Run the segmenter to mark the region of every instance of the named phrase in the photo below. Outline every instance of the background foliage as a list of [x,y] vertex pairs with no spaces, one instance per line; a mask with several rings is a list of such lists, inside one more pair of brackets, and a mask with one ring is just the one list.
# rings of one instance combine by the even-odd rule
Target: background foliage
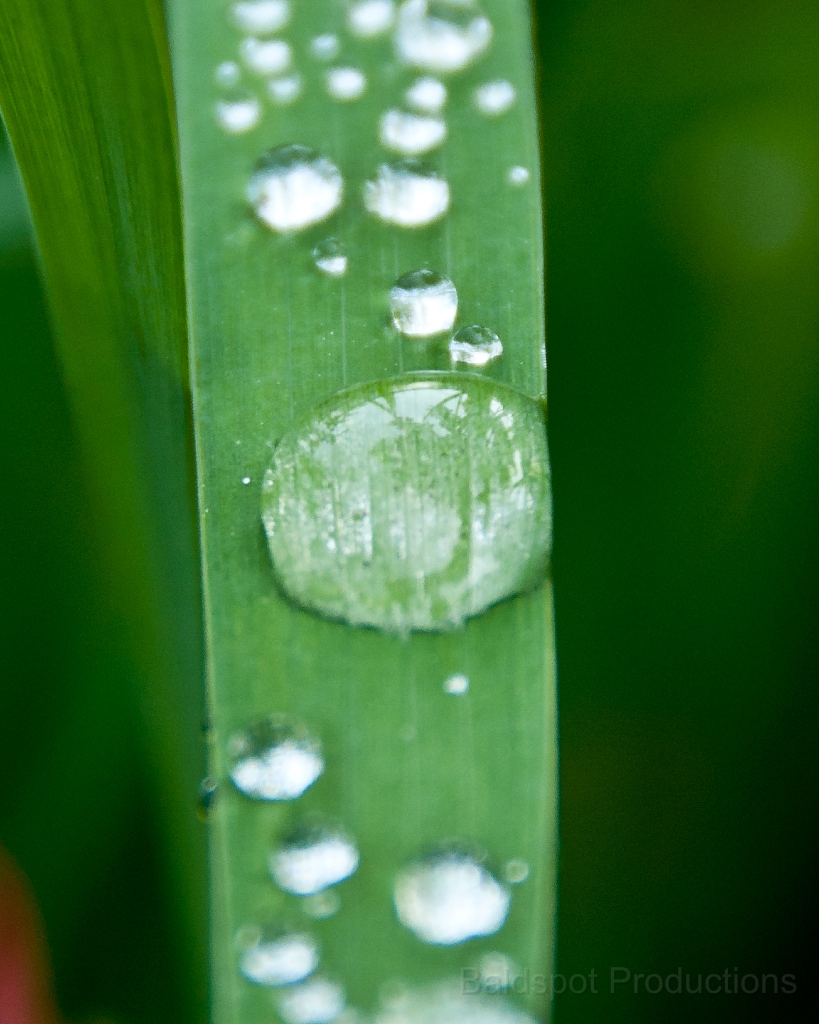
[[[815,130],[819,104],[814,54],[819,15],[812,4],[769,0],[676,6],[626,0],[563,0],[538,7],[549,225],[550,439],[554,464],[556,516],[555,578],[561,693],[563,832],[559,969],[568,974],[598,970],[600,994],[557,998],[557,1021],[808,1021],[816,1015],[815,848],[808,825],[817,803],[815,761],[819,541],[816,534],[819,353],[819,163]],[[105,605],[103,573],[11,165],[5,151],[0,164],[0,379],[10,382],[0,408],[3,503],[0,629],[0,835],[32,878],[46,919],[62,1007],[73,1020],[104,1014],[133,1023],[190,1019],[169,917],[158,820],[128,688],[109,685],[134,670],[120,627]],[[793,997],[608,995],[609,967],[665,973],[683,970],[796,973],[800,990]]]

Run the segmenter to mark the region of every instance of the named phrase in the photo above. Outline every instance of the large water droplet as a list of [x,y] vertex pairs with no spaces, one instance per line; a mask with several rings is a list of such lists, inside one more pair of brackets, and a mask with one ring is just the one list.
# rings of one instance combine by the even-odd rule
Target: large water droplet
[[289,21],[291,13],[289,0],[240,0],[231,7],[231,15],[235,24],[241,31],[254,35],[265,35],[274,33],[285,27]]
[[443,216],[449,208],[450,192],[448,181],[427,165],[419,160],[408,159],[380,165],[376,178],[366,183],[364,193],[364,201],[366,209],[388,223],[403,227],[420,227],[431,223]]
[[337,167],[327,158],[304,146],[298,145],[285,145],[273,149],[258,162],[247,186],[247,197],[260,220],[276,231],[285,232],[299,230],[327,219],[341,204],[343,193],[343,179]]
[[400,998],[385,1001],[380,1012],[376,1015],[374,1024],[535,1024],[533,1019],[506,1001],[503,996],[478,993],[463,983],[468,976],[426,988],[405,990]]
[[446,87],[437,79],[430,77],[423,77],[416,80],[405,93],[405,99],[408,105],[414,109],[425,113],[434,114],[439,113],[446,103],[447,93]]
[[258,125],[262,116],[262,105],[256,96],[250,93],[246,93],[217,101],[215,108],[216,119],[221,127],[230,134],[239,135],[250,131]]
[[258,74],[265,76],[278,75],[286,71],[292,61],[292,52],[288,43],[280,39],[264,40],[250,37],[243,40],[240,45],[240,54],[243,61],[248,68]]
[[464,851],[454,849],[432,855],[405,868],[397,876],[394,887],[394,903],[399,920],[421,940],[434,945],[454,945],[470,939],[495,934],[504,924],[509,909],[510,895],[481,862]]
[[382,115],[379,126],[379,138],[384,147],[408,156],[419,155],[430,151],[443,143],[447,134],[446,122],[437,117],[423,116],[391,108]]
[[479,111],[485,115],[491,117],[498,116],[508,110],[514,102],[516,97],[516,92],[511,83],[505,80],[495,80],[483,84],[474,91],[474,101]]
[[456,373],[420,373],[364,385],[341,392],[281,438],[263,484],[263,519],[274,567],[282,588],[296,603],[334,619],[396,631],[448,629],[541,581],[547,565],[551,538],[550,481],[543,413],[537,402],[487,379]]
[[319,963],[318,945],[313,937],[305,933],[286,931],[276,926],[245,926],[237,936],[237,943],[241,950],[239,969],[243,976],[258,985],[269,986],[289,985],[303,980],[313,972]]
[[283,716],[271,716],[231,736],[227,748],[231,762],[230,777],[235,786],[244,794],[255,799],[280,801],[296,799],[319,778],[325,766],[319,742],[306,729],[293,723]]
[[386,32],[392,25],[395,15],[395,6],[393,0],[360,0],[350,7],[347,17],[347,24],[350,31],[356,36],[363,39],[373,38]]
[[310,51],[315,58],[324,61],[331,60],[338,54],[340,47],[338,36],[331,33],[326,33],[317,36],[312,39],[310,43]]
[[316,245],[312,252],[314,264],[321,273],[331,277],[343,277],[348,268],[348,259],[342,243],[337,238],[328,238]]
[[302,89],[302,81],[298,73],[284,77],[271,79],[267,84],[268,95],[273,103],[280,106],[290,105],[300,96]]
[[268,861],[271,876],[282,889],[295,895],[304,896],[312,895],[340,882],[353,874],[359,865],[359,853],[352,839],[341,827],[311,818],[304,821],[285,837],[280,844],[270,855]]
[[390,290],[390,304],[393,323],[401,333],[410,337],[429,337],[450,330],[457,314],[458,300],[456,289],[452,281],[431,270],[421,269],[402,276]]
[[492,38],[492,25],[471,0],[405,0],[399,11],[395,40],[398,56],[407,65],[438,73],[456,72],[465,68],[486,50]]
[[461,363],[475,367],[482,367],[501,356],[503,352],[503,346],[498,336],[488,328],[478,325],[473,325],[459,329],[451,340],[449,347],[450,358],[453,363]]
[[350,102],[359,99],[366,89],[366,77],[359,69],[352,67],[335,67],[328,71],[326,77],[326,87],[329,94],[332,98],[340,102]]
[[279,995],[277,1002],[279,1012],[286,1024],[330,1024],[339,1017],[345,1008],[346,1000],[343,988],[335,982],[322,977],[317,977],[286,990]]

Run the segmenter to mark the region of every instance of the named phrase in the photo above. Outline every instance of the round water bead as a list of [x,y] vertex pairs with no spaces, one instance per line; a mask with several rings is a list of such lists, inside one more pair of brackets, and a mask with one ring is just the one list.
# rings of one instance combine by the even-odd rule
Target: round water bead
[[425,113],[436,114],[442,110],[446,102],[447,96],[447,90],[443,83],[432,77],[425,76],[418,79],[409,87],[405,94],[405,99],[408,105],[414,109]]
[[359,38],[366,39],[373,38],[384,33],[390,29],[395,17],[395,5],[393,0],[359,0],[350,7],[347,17],[347,26],[351,33]]
[[239,0],[231,7],[231,16],[234,23],[241,31],[254,35],[263,35],[275,33],[286,26],[290,19],[291,11],[289,0]]
[[469,0],[405,0],[399,11],[395,36],[395,45],[398,56],[406,65],[437,73],[451,73],[461,71],[476,60],[489,46],[493,32],[491,23],[481,12],[477,5]]
[[474,93],[474,101],[479,111],[485,115],[491,117],[498,116],[508,110],[514,102],[516,97],[516,92],[511,83],[505,80],[493,80],[478,87]]
[[455,945],[472,938],[491,935],[497,932],[505,922],[510,904],[510,893],[476,857],[460,849],[452,849],[431,855],[404,868],[396,877],[393,893],[395,908],[400,922],[424,942],[436,945]]
[[290,832],[269,855],[268,864],[272,878],[284,890],[297,896],[310,896],[342,881],[355,873],[359,863],[359,854],[355,843],[345,830],[339,826],[311,816],[306,819]]
[[340,206],[343,195],[343,179],[337,167],[327,158],[304,146],[298,145],[284,145],[273,149],[259,160],[247,186],[247,198],[261,221],[278,232],[296,231],[325,220]]
[[426,164],[416,159],[407,159],[380,165],[376,178],[365,183],[364,202],[366,209],[387,223],[402,227],[418,227],[425,226],[437,220],[447,212],[450,202],[450,190],[447,180]]
[[327,238],[314,247],[312,256],[315,267],[323,274],[330,277],[341,277],[346,274],[348,267],[348,259],[342,243],[336,238]]
[[334,59],[340,49],[339,37],[329,32],[315,37],[310,42],[310,50],[312,54],[316,59],[325,61]]
[[453,363],[463,363],[469,366],[482,367],[501,356],[503,352],[503,346],[498,336],[488,328],[478,325],[473,325],[460,329],[452,338],[449,345],[450,358]]
[[231,764],[230,778],[239,791],[253,799],[279,801],[296,799],[319,778],[325,768],[320,742],[302,726],[296,724],[284,716],[271,716],[232,735],[228,742],[227,749]]
[[300,95],[302,90],[302,80],[298,73],[284,77],[268,80],[267,87],[268,96],[273,104],[281,106],[291,105]]
[[250,70],[262,76],[268,76],[281,74],[289,68],[292,58],[292,52],[288,43],[283,40],[276,39],[270,40],[261,40],[254,37],[250,37],[243,40],[240,46],[240,54],[243,61]]
[[464,985],[465,976],[424,988],[404,989],[399,998],[382,1001],[382,1006],[375,1018],[374,1024],[535,1024],[534,1019],[518,1009],[499,994],[484,994]]
[[244,977],[258,985],[269,986],[289,985],[303,980],[313,972],[319,963],[318,943],[311,935],[301,932],[290,932],[274,925],[264,926],[247,926],[241,929],[237,936],[237,944],[241,950],[239,968]]
[[316,977],[281,992],[276,1000],[279,1013],[286,1024],[332,1024],[344,1011],[346,1004],[346,997],[343,989],[339,984],[324,977]]
[[429,337],[450,330],[455,320],[458,306],[457,292],[453,282],[432,270],[421,269],[403,275],[392,288],[390,294],[390,304],[393,324],[403,334],[410,337]]
[[281,437],[263,483],[263,521],[275,573],[284,592],[300,605],[333,619],[395,631],[452,629],[500,601],[539,584],[547,569],[551,539],[550,479],[543,411],[538,403],[491,380],[458,373],[425,372],[362,385],[336,395]]
[[379,123],[379,138],[384,147],[407,156],[413,156],[425,153],[439,146],[445,141],[447,133],[446,124],[441,118],[410,113],[396,109],[390,109],[383,114]]
[[334,99],[340,102],[353,102],[362,96],[366,88],[366,78],[363,72],[357,68],[351,67],[335,67],[328,71],[325,78],[328,94]]
[[262,106],[258,98],[252,93],[245,91],[241,92],[233,91],[232,96],[217,101],[215,107],[216,120],[225,132],[234,135],[239,135],[250,131],[258,125],[262,117]]

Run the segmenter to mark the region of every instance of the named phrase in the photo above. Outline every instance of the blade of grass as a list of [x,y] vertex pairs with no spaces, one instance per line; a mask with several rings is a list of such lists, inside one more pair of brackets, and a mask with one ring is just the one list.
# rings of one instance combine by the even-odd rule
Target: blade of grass
[[0,104],[27,191],[65,377],[107,552],[111,602],[121,618],[140,682],[157,790],[165,821],[171,880],[179,916],[179,959],[190,997],[190,1019],[204,1015],[202,844],[193,819],[193,796],[198,775],[201,653],[190,447],[181,240],[173,134],[169,113],[167,54],[162,52],[160,5],[81,0],[9,0],[0,11]]
[[[414,634],[409,640],[321,620],[288,604],[276,589],[260,529],[260,486],[274,444],[291,423],[344,387],[406,371],[448,366],[444,348],[403,342],[386,326],[389,288],[399,275],[426,265],[450,276],[458,286],[463,323],[484,323],[502,335],[506,353],[488,374],[538,400],[545,394],[540,193],[530,11],[524,0],[486,2],[496,33],[488,56],[450,82],[449,143],[432,159],[452,184],[452,211],[442,222],[415,232],[385,227],[364,214],[359,189],[388,155],[377,144],[377,123],[386,106],[398,106],[413,76],[397,65],[387,40],[358,41],[344,31],[344,4],[298,5],[286,35],[304,83],[303,96],[289,108],[266,109],[261,126],[243,135],[227,135],[216,125],[214,71],[224,61],[235,61],[240,40],[221,6],[174,0],[171,11],[174,66],[179,114],[208,641],[213,774],[226,779],[226,741],[232,732],[272,712],[290,712],[322,737],[327,773],[296,806],[251,804],[226,784],[212,816],[212,952],[216,1022],[241,1024],[271,1017],[270,995],[240,978],[233,938],[238,927],[291,914],[320,936],[323,969],[343,982],[351,1005],[373,1012],[380,985],[397,977],[412,983],[451,977],[489,950],[500,950],[531,973],[546,975],[552,968],[557,783],[551,588],[508,601],[451,634]],[[453,836],[476,842],[500,861],[521,857],[530,865],[530,877],[515,893],[510,921],[499,935],[449,949],[427,948],[397,924],[389,895],[396,870],[428,844]],[[255,161],[272,145],[304,143],[329,157],[344,173],[346,202],[333,220],[296,236],[275,237],[251,220],[243,194]],[[266,852],[305,808],[339,818],[359,841],[362,867],[341,889],[341,912],[314,925],[265,875]],[[310,39],[322,33],[338,33],[344,42],[340,63],[362,68],[371,84],[359,102],[336,106],[325,93],[323,67],[310,57]],[[517,89],[517,102],[505,116],[484,122],[472,105],[471,92],[481,81],[509,78]],[[340,282],[324,280],[310,266],[310,248],[329,235],[340,235],[348,247],[350,271]],[[464,672],[473,680],[467,699],[444,695],[441,681],[452,672]],[[522,1002],[539,1016],[547,1012],[545,997],[530,983]],[[525,166],[531,180],[517,190],[506,181],[511,166]],[[263,98],[264,81],[252,85]]]

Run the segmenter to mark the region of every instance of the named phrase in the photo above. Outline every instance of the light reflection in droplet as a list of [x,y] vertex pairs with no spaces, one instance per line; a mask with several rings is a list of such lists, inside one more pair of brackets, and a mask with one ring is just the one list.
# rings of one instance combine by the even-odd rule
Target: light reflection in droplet
[[451,676],[446,679],[443,684],[443,688],[446,693],[453,695],[461,695],[468,692],[470,683],[469,678],[463,674],[459,673]]
[[338,53],[340,49],[340,43],[337,35],[330,33],[326,33],[314,37],[310,42],[310,50],[312,54],[316,59],[324,61],[332,60]]
[[507,111],[514,103],[517,94],[511,83],[505,80],[494,80],[485,83],[478,87],[473,94],[475,104],[479,111],[488,117],[495,117]]
[[296,799],[319,778],[324,768],[324,762],[319,741],[304,729],[283,716],[272,716],[232,735],[226,748],[231,762],[230,778],[238,790],[253,799],[278,801]]
[[474,3],[461,0],[405,0],[399,11],[395,39],[396,50],[399,57],[405,64],[435,73],[450,73],[463,70],[486,50],[492,38],[492,25]]
[[410,113],[396,109],[390,109],[381,116],[379,127],[379,138],[384,147],[406,156],[416,156],[426,153],[439,146],[445,141],[447,133],[446,124],[441,118]]
[[257,97],[250,93],[240,97],[218,100],[215,106],[215,113],[218,124],[229,134],[237,135],[244,134],[254,129],[260,122],[262,115],[262,106]]
[[476,937],[492,935],[502,927],[509,910],[510,894],[482,863],[464,851],[452,849],[415,862],[399,872],[394,885],[394,902],[399,921],[424,942],[436,945],[454,945]]
[[333,889],[327,889],[318,893],[305,897],[302,904],[305,913],[310,917],[317,920],[323,920],[333,916],[338,912],[341,906],[341,899],[337,891]]
[[281,39],[261,40],[254,37],[243,39],[240,45],[240,54],[243,62],[252,71],[263,76],[279,75],[286,71],[290,65],[292,58],[292,51],[288,43]]
[[515,165],[508,170],[507,175],[507,181],[514,186],[521,186],[527,183],[530,177],[530,173],[527,168],[519,165]]
[[447,99],[447,90],[443,83],[432,77],[421,77],[414,82],[405,93],[405,99],[408,105],[418,111],[430,114],[438,114],[443,108]]
[[327,219],[341,204],[343,193],[343,179],[337,167],[327,158],[306,147],[298,145],[285,145],[272,150],[259,161],[247,187],[247,197],[260,220],[276,231],[295,231]]
[[418,160],[408,159],[380,165],[376,177],[365,184],[364,201],[366,209],[387,223],[403,227],[422,227],[439,219],[449,210],[450,190],[447,180],[427,165]]
[[402,334],[411,337],[429,337],[450,330],[455,320],[458,307],[457,291],[452,281],[431,270],[421,269],[403,275],[392,288],[390,294],[390,304],[393,323]]
[[347,26],[351,33],[359,38],[366,39],[373,38],[382,34],[389,30],[393,23],[395,16],[395,5],[393,0],[358,0],[349,9],[347,19]]
[[382,1000],[381,1010],[376,1014],[374,1024],[535,1024],[534,1019],[518,1009],[499,994],[492,995],[474,991],[464,984],[467,976],[424,988],[409,989],[404,987],[397,998]]
[[241,72],[238,64],[233,61],[224,61],[217,66],[214,73],[214,79],[217,84],[223,87],[230,87],[236,85],[239,81]]
[[528,878],[530,870],[529,865],[526,861],[520,858],[513,858],[506,862],[504,869],[504,876],[507,882],[514,885],[521,884]]
[[346,1004],[344,989],[335,982],[323,977],[315,977],[307,981],[290,987],[279,993],[276,1001],[279,1014],[287,1024],[332,1024],[344,1011]]
[[353,102],[362,96],[366,88],[366,78],[362,71],[353,67],[336,67],[328,70],[325,80],[328,93],[332,98],[340,102]]
[[308,977],[319,964],[318,945],[313,937],[306,933],[298,932],[288,932],[274,926],[263,927],[245,926],[237,935],[237,944],[241,950],[239,968],[243,976],[253,983],[264,986],[283,986],[299,982]]
[[308,819],[287,836],[282,841],[269,855],[268,864],[271,875],[280,888],[295,895],[306,896],[315,894],[350,877],[357,869],[359,862],[359,853],[351,837],[341,827]]
[[490,329],[479,325],[472,325],[460,329],[452,338],[449,345],[450,360],[454,363],[461,363],[474,367],[482,367],[503,355],[503,345],[497,334]]
[[323,274],[330,277],[341,277],[346,274],[348,267],[348,259],[342,243],[336,238],[328,238],[316,245],[312,252],[312,256],[315,267]]
[[231,15],[235,25],[242,31],[252,35],[265,35],[274,33],[285,27],[290,19],[291,12],[289,0],[240,0],[231,7]]
[[268,80],[267,87],[268,96],[273,103],[280,106],[286,106],[292,104],[300,96],[302,89],[302,78],[297,74]]

